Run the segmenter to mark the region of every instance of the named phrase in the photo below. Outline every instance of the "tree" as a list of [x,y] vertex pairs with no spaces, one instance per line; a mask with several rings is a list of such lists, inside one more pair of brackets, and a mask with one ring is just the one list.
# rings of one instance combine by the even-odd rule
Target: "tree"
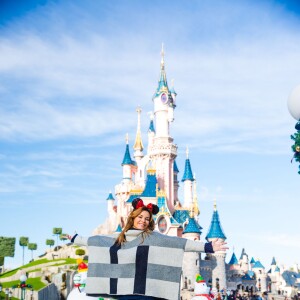
[[55,243],[55,241],[53,239],[46,239],[46,245],[50,246],[50,250],[52,245],[53,247]]
[[[291,135],[291,139],[295,142],[294,143],[291,148],[294,153],[293,159],[291,160],[295,159],[295,161],[300,163],[300,121],[298,121],[295,127],[297,131],[294,135]],[[299,164],[299,169],[298,173],[300,174],[300,166]]]
[[85,255],[85,250],[80,248],[78,249],[76,249],[75,254],[81,256]]
[[32,261],[33,259],[33,251],[36,250],[37,250],[37,244],[35,243],[28,243],[28,249],[31,250],[32,256]]
[[53,228],[53,234],[57,236],[57,247],[58,245],[58,239],[59,235],[63,234],[62,233],[62,228]]
[[59,237],[61,241],[65,241],[68,240],[67,235],[68,234],[63,233],[62,235],[61,233]]
[[14,257],[15,251],[15,245],[16,239],[11,237],[6,237],[0,236],[0,251],[1,255],[0,260],[0,266],[2,266],[2,270],[4,270],[4,258],[7,257]]
[[29,239],[28,237],[20,237],[19,240],[19,244],[22,248],[23,246],[23,266],[24,264],[24,248],[28,245]]

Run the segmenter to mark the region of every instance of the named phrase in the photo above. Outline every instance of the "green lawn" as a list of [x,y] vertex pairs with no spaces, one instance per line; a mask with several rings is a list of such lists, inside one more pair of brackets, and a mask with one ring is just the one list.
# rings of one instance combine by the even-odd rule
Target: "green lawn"
[[[35,290],[39,290],[46,286],[42,281],[41,283],[41,278],[39,277],[35,278],[28,278],[26,282],[26,284],[32,285],[32,288]],[[16,286],[21,282],[18,280],[14,281],[6,282],[2,283],[2,285],[3,289],[8,288],[12,288],[12,286]]]
[[[9,277],[13,275],[20,269],[29,268],[27,267],[37,266],[41,264],[52,262],[53,262],[53,265],[57,265],[72,264],[76,264],[76,259],[68,258],[66,259],[59,259],[51,260],[43,259],[34,261],[23,266],[10,271],[4,273],[0,275],[0,279],[3,278]],[[59,264],[54,262],[58,262],[59,260]],[[36,268],[39,269],[38,267]],[[63,261],[65,262],[62,262]]]

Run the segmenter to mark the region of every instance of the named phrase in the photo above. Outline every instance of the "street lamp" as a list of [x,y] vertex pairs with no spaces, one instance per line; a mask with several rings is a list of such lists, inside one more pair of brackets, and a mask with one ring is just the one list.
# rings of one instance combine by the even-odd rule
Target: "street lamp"
[[24,274],[20,276],[20,284],[12,287],[13,289],[16,288],[21,288],[21,300],[25,300],[25,296],[26,288],[32,288],[32,285],[28,284],[26,284],[27,276]]
[[[297,122],[294,128],[298,131],[293,135],[291,135],[291,139],[294,141],[294,145],[292,145],[292,150],[294,153],[292,160],[295,159],[295,161],[300,163],[300,85],[299,85],[292,91],[288,99],[288,107],[289,111],[293,118],[295,118]],[[300,174],[300,164],[298,173]]]

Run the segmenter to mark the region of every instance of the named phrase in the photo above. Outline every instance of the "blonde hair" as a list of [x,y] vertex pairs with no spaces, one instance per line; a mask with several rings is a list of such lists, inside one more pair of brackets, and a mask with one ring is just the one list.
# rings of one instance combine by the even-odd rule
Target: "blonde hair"
[[143,239],[142,243],[144,241],[145,235],[147,235],[151,233],[153,231],[155,227],[155,223],[153,219],[153,215],[151,211],[148,208],[144,206],[134,210],[130,213],[128,217],[127,222],[124,228],[116,240],[116,244],[118,244],[120,245],[126,242],[126,238],[125,233],[132,228],[133,228],[134,223],[134,219],[140,215],[143,211],[147,211],[148,212],[150,216],[149,223],[148,227],[142,232]]

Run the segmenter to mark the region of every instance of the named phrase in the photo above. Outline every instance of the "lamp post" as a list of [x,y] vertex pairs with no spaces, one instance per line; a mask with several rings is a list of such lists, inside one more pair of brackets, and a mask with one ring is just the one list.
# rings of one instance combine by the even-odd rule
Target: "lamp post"
[[25,300],[26,287],[27,288],[31,288],[31,289],[33,288],[32,285],[28,284],[26,284],[27,277],[25,274],[20,276],[20,284],[12,287],[13,288],[21,288],[21,300]]
[[[295,161],[300,163],[300,85],[299,85],[292,91],[288,99],[288,108],[290,113],[295,120],[296,118],[297,124],[296,122],[295,129],[298,131],[293,135],[291,135],[291,139],[294,141],[294,145],[292,145],[292,150],[294,153],[291,163],[295,158]],[[298,173],[300,174],[300,164]]]

